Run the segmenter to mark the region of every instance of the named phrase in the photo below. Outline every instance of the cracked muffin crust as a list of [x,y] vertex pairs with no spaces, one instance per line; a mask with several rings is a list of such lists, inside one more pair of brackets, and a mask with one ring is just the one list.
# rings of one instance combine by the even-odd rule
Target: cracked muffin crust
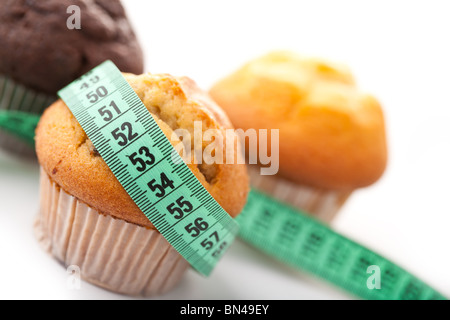
[[[0,73],[7,76],[31,89],[48,94],[55,94],[58,90],[105,60],[110,58],[122,72],[143,73],[143,56],[142,51],[122,6],[119,0],[48,0],[44,1],[28,0],[3,0],[0,9]],[[76,5],[80,8],[81,20],[81,29],[75,29],[71,30],[67,28],[67,20],[71,14],[66,12],[69,5]]]
[[[97,152],[77,121],[63,101],[59,99],[45,111],[36,130],[36,150],[39,162],[43,169],[56,184],[64,190],[100,212],[145,227],[154,228],[123,188]],[[127,80],[173,145],[181,141],[172,137],[173,131],[181,128],[193,133],[195,121],[201,121],[203,130],[214,129],[225,138],[225,130],[232,128],[226,115],[193,81],[185,77],[175,77],[165,74],[145,74],[141,75],[125,74]],[[198,164],[193,163],[188,166],[201,183],[227,212],[234,217],[240,212],[245,203],[248,190],[248,179],[245,164]],[[236,149],[240,151],[237,137],[233,136],[236,141]],[[205,143],[196,146],[204,150]]]
[[295,53],[287,51],[276,51],[253,60],[215,84],[210,91],[210,95],[227,113],[236,128],[279,129],[279,175],[296,183],[328,190],[349,191],[372,184],[380,178],[385,169],[387,161],[387,150],[384,118],[381,106],[375,97],[365,93],[356,87],[353,77],[347,67],[319,59],[303,57]]

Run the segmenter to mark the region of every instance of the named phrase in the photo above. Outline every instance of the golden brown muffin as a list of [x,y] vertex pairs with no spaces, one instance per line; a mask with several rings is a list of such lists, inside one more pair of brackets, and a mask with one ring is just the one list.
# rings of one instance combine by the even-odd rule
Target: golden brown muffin
[[[82,277],[88,281],[111,290],[127,294],[148,296],[165,292],[174,286],[187,268],[187,263],[158,232],[125,191],[92,144],[71,112],[62,100],[58,100],[45,111],[36,130],[36,150],[41,169],[41,209],[36,222],[36,232],[39,240],[55,257],[66,265],[80,266]],[[178,78],[165,74],[146,74],[140,75],[124,74],[127,80],[173,145],[181,142],[171,133],[181,128],[193,133],[195,121],[201,121],[203,130],[214,129],[225,136],[225,130],[231,128],[228,118],[218,106],[187,77]],[[187,165],[200,182],[229,214],[234,217],[239,214],[245,203],[248,191],[248,177],[244,164],[192,164]],[[201,149],[212,142],[195,145],[192,140],[192,146]]]
[[378,101],[372,96],[362,92],[356,87],[350,71],[344,66],[317,59],[305,58],[291,52],[281,51],[267,54],[248,63],[240,69],[217,83],[211,88],[210,93],[213,98],[226,112],[236,128],[249,129],[279,129],[279,156],[280,164],[279,175],[296,183],[331,190],[351,190],[372,184],[381,176],[386,167],[387,153],[384,120],[382,110]]
[[[99,155],[71,112],[62,100],[58,100],[44,112],[36,131],[36,150],[40,164],[50,177],[54,181],[66,191],[102,212],[142,226],[153,227],[120,184],[106,164]],[[171,138],[173,130],[181,128],[191,131],[193,136],[194,121],[201,121],[203,130],[212,129],[224,130],[232,127],[227,117],[219,107],[188,78],[176,78],[169,75],[156,75],[146,74],[138,76],[127,74],[126,79],[154,117],[160,127],[168,138]],[[187,164],[191,170],[203,185],[227,212],[234,217],[240,212],[245,203],[248,190],[248,180],[245,166],[241,164],[219,164],[207,165]],[[179,141],[171,141],[175,144]]]

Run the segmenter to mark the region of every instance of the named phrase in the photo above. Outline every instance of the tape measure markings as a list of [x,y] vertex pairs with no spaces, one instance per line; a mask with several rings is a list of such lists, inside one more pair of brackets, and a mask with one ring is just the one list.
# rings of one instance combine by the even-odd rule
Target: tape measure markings
[[[248,202],[244,210],[236,219],[240,225],[240,237],[251,244],[288,264],[319,276],[360,297],[367,299],[446,299],[445,297],[418,279],[390,261],[333,231],[323,224],[311,217],[295,209],[256,190],[252,190],[249,195]],[[367,272],[368,268],[373,265],[378,266],[381,273],[381,289],[368,289],[367,282],[371,274]]]
[[[131,87],[112,63],[108,61],[96,68],[90,73],[60,91],[59,94],[69,107],[100,154],[132,199],[175,249],[200,273],[208,275],[231,243],[238,231],[238,225],[220,206],[196,178],[178,154],[173,154],[174,149],[151,115]],[[95,86],[85,85],[90,78],[95,79]]]

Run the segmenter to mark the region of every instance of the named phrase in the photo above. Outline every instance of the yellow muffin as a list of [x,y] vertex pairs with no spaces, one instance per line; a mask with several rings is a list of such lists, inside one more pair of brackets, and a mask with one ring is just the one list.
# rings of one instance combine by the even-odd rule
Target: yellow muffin
[[[251,61],[235,72],[221,80],[211,88],[210,93],[213,98],[227,113],[236,128],[249,129],[279,129],[279,177],[288,180],[293,184],[320,190],[322,194],[330,191],[338,192],[339,206],[354,189],[367,186],[378,180],[386,168],[387,152],[384,119],[382,109],[376,98],[359,90],[356,86],[352,74],[345,66],[313,58],[306,58],[292,52],[280,51],[271,53]],[[313,202],[321,203],[320,199]]]
[[[135,295],[149,295],[166,291],[175,284],[174,278],[179,279],[187,264],[157,231],[125,191],[96,150],[69,109],[62,100],[58,100],[45,111],[36,130],[36,150],[41,169],[41,210],[37,224],[40,239],[57,258],[67,265],[75,264],[80,266],[82,278],[114,291]],[[195,121],[202,121],[202,130],[215,129],[224,133],[231,125],[227,117],[217,105],[188,78],[153,74],[136,75],[125,74],[127,80],[168,138],[172,139],[173,130],[182,128],[192,132]],[[237,164],[204,164],[187,164],[199,181],[231,216],[236,216],[244,206],[248,190],[248,178],[245,166]],[[98,261],[106,261],[114,266],[111,274],[102,271]],[[126,284],[127,274],[133,273],[132,281]],[[160,262],[172,255],[168,265]],[[148,270],[140,266],[153,265],[153,270]],[[126,228],[130,229],[128,236],[122,236]],[[129,236],[143,241],[128,241]],[[158,257],[152,257],[152,252],[158,252]],[[95,251],[109,249],[103,254]],[[141,274],[136,274],[137,269],[143,269]],[[105,230],[97,228],[100,223]],[[180,140],[171,140],[173,145]],[[137,263],[137,255],[142,261]],[[78,214],[83,210],[89,213]],[[173,274],[172,270],[177,270],[177,274]],[[64,197],[64,204],[59,200]]]

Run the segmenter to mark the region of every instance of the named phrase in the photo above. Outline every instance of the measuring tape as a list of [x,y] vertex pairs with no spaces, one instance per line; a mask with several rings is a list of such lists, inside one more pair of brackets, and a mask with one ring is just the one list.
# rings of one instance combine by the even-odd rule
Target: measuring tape
[[238,225],[221,207],[202,185],[174,149],[145,106],[114,64],[110,61],[106,61],[58,92],[58,94],[68,106],[110,169],[133,200],[150,221],[167,240],[191,265],[195,270],[204,275],[209,275],[217,262],[231,244],[238,232]]
[[29,146],[34,147],[34,131],[41,116],[25,112],[11,111],[0,111],[0,128],[13,135],[21,139],[26,142]]
[[[251,244],[286,263],[319,276],[364,299],[397,300],[445,300],[445,297],[403,269],[377,254],[346,238],[333,231],[323,224],[309,216],[256,190],[252,190],[249,195],[248,202],[243,211],[236,219],[240,225],[240,237]],[[380,288],[375,286],[375,272],[379,272]],[[369,279],[373,275],[374,279]]]

